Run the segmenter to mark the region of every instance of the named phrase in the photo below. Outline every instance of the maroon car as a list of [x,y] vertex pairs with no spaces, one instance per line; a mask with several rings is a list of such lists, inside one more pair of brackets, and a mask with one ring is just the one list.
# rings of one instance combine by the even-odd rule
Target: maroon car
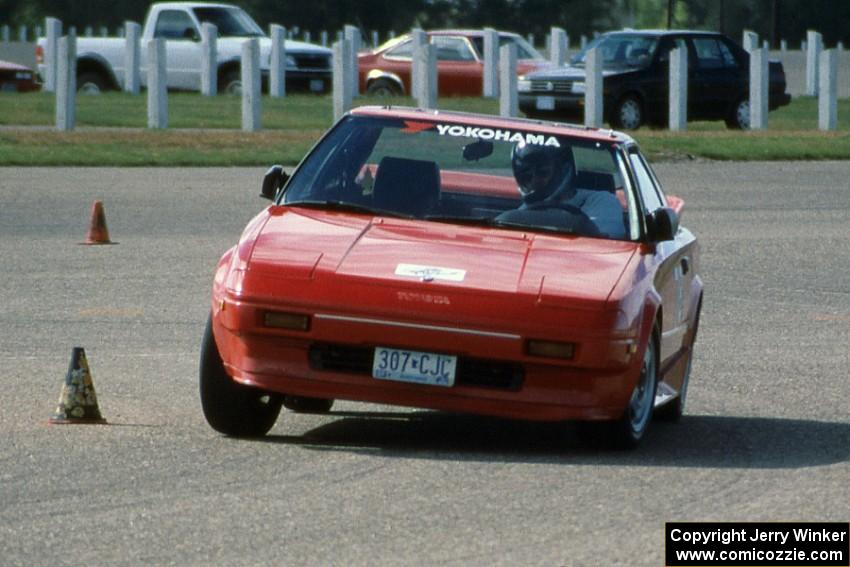
[[25,92],[38,90],[40,87],[35,81],[35,74],[31,69],[23,65],[7,61],[0,60],[0,92]]
[[[430,43],[435,46],[438,72],[438,96],[482,96],[484,31],[480,30],[440,30],[426,32]],[[386,96],[410,95],[411,91],[410,81],[413,44],[409,33],[387,42],[373,51],[358,55],[360,91],[371,95]],[[517,48],[517,70],[519,74],[530,73],[550,66],[549,62],[529,43],[516,33],[499,32],[499,46],[514,43]]]

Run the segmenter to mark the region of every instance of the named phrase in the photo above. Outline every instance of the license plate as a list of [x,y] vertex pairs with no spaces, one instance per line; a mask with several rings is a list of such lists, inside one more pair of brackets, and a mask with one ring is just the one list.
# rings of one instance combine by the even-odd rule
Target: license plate
[[314,92],[320,92],[324,90],[324,81],[322,80],[315,79],[310,81],[310,90]]
[[455,380],[457,357],[447,355],[415,351],[377,347],[375,351],[372,373],[374,378],[380,379],[446,387],[452,387]]
[[538,96],[536,100],[536,108],[539,110],[555,110],[555,101],[554,97],[550,96]]

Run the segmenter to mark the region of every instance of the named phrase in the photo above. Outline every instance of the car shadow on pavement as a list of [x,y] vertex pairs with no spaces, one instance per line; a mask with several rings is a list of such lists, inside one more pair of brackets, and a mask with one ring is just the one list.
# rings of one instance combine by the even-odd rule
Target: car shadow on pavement
[[263,441],[298,445],[309,449],[366,452],[379,452],[384,456],[417,457],[435,459],[562,463],[576,465],[622,465],[677,467],[703,467],[761,469],[788,469],[827,465],[850,461],[850,423],[781,418],[687,415],[677,424],[656,422],[639,448],[633,451],[619,451],[590,444],[579,435],[579,428],[573,423],[535,423],[429,411],[411,412],[331,412],[320,417],[283,413],[280,428],[293,428],[299,419],[319,418],[324,422],[298,435],[268,435]]

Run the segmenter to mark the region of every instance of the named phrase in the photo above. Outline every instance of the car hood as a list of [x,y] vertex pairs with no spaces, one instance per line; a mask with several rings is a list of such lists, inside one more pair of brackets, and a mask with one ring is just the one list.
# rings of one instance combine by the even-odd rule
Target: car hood
[[[320,54],[328,56],[332,56],[332,50],[315,44],[288,39],[285,39],[285,48],[287,53],[301,53]],[[261,53],[267,58],[272,49],[272,40],[267,37],[260,37],[259,41]],[[236,44],[240,46],[247,40],[243,37],[218,37],[218,43],[225,42]]]
[[527,308],[556,307],[602,309],[637,248],[634,243],[451,224],[338,213],[282,206],[272,207],[267,221],[255,240],[245,279],[245,292],[267,300],[277,298],[314,304],[348,304],[353,309],[411,311],[410,302],[422,303],[416,307],[427,310],[455,304],[474,310],[479,299],[491,309],[500,302],[505,303],[497,309],[527,318]]

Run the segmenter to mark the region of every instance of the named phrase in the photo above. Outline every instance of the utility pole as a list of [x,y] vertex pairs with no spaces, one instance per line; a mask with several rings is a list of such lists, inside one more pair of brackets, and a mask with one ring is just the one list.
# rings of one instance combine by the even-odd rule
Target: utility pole
[[725,35],[725,0],[720,0],[719,7],[719,32]]
[[770,32],[771,36],[771,45],[774,49],[778,47],[780,36],[780,23],[781,19],[780,4],[778,0],[772,0],[771,19],[771,28]]
[[667,29],[672,29],[673,16],[675,5],[675,0],[668,0],[667,17]]

